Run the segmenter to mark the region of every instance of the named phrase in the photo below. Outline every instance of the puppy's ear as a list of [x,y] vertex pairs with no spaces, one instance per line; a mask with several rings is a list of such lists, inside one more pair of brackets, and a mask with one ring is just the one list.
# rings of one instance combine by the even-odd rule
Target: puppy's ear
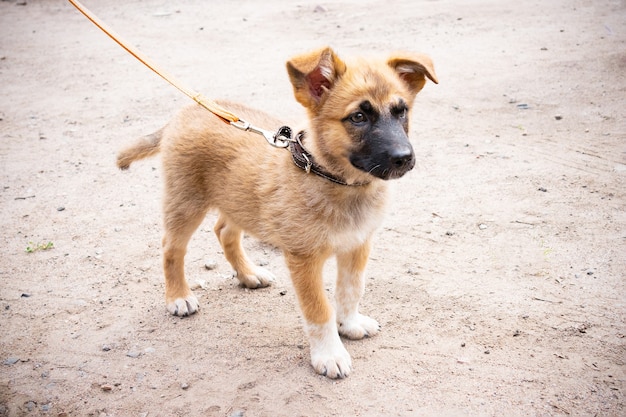
[[329,47],[325,47],[309,53],[297,56],[287,62],[287,70],[294,90],[294,94],[297,101],[307,108],[314,108],[321,102],[326,92],[331,89],[336,80],[345,72],[346,66],[344,62],[338,58],[334,51]]
[[438,85],[438,81],[432,61],[428,56],[420,54],[396,53],[388,59],[387,63],[407,85],[413,94],[417,94],[424,86],[426,82],[426,77]]

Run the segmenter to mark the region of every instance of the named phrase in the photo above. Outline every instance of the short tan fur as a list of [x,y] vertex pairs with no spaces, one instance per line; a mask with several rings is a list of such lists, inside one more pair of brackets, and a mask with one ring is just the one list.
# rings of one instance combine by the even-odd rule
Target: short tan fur
[[[309,119],[302,129],[306,132],[304,143],[318,164],[353,186],[336,184],[296,167],[288,151],[271,147],[263,140],[227,125],[198,105],[185,108],[160,130],[139,140],[118,154],[118,166],[125,170],[134,161],[161,152],[164,182],[164,213],[163,262],[167,310],[181,316],[195,313],[200,305],[187,284],[184,273],[184,258],[190,238],[209,210],[218,210],[219,216],[214,229],[226,256],[241,283],[248,288],[266,287],[274,278],[270,272],[251,263],[240,242],[244,231],[283,250],[304,318],[311,349],[311,361],[316,372],[334,378],[347,376],[351,370],[351,360],[340,339],[339,334],[352,339],[375,335],[380,328],[376,321],[359,313],[358,309],[364,286],[363,274],[370,251],[372,234],[381,223],[387,199],[386,173],[374,174],[376,167],[367,171],[356,163],[356,157],[376,160],[380,155],[367,155],[367,135],[359,116],[370,114],[389,124],[402,123],[402,132],[408,132],[408,123],[398,111],[404,104],[409,112],[415,96],[423,87],[427,79],[437,82],[431,59],[423,55],[398,53],[385,60],[341,60],[331,48],[327,47],[292,58],[286,65],[297,101],[306,108]],[[266,114],[236,103],[220,102],[222,106],[255,125],[277,129],[282,122]],[[322,273],[325,261],[332,256],[337,256],[338,275],[334,310],[324,291]],[[407,155],[401,162],[393,161],[390,166],[399,171],[388,178],[397,178],[410,168]]]

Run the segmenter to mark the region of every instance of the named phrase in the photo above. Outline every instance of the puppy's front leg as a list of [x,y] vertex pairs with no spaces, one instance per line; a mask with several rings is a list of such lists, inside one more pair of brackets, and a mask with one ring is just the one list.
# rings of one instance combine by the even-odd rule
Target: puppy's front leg
[[331,378],[342,378],[348,376],[351,370],[351,357],[341,342],[338,332],[335,314],[324,291],[322,273],[324,261],[328,258],[329,254],[301,256],[286,253],[285,257],[305,320],[305,326],[309,339],[311,355],[311,362],[316,372]]
[[336,302],[338,330],[340,334],[350,339],[359,339],[376,334],[380,328],[377,321],[359,313],[358,309],[360,300],[364,292],[364,281],[363,274],[368,258],[370,251],[370,241],[351,251],[337,254],[337,261],[338,273],[335,297]]

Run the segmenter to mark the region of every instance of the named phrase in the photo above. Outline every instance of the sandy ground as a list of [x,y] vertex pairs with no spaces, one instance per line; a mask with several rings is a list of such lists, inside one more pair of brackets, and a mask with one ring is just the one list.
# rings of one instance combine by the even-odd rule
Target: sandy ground
[[[161,170],[158,158],[139,163],[123,174],[114,167],[116,151],[135,137],[156,130],[189,100],[126,54],[66,2],[59,0],[0,1],[0,415],[110,416],[625,416],[626,365],[626,2],[605,0],[489,0],[289,2],[281,0],[213,2],[196,0],[84,1],[93,11],[168,70],[207,96],[247,102],[288,119],[304,115],[292,96],[283,63],[291,56],[328,43],[342,54],[385,54],[399,48],[431,54],[441,85],[428,84],[416,101],[411,133],[419,164],[410,174],[393,183],[394,197],[370,260],[362,310],[380,321],[384,330],[374,338],[344,342],[353,358],[354,372],[346,380],[332,381],[313,373],[295,296],[280,252],[251,239],[244,241],[253,259],[270,267],[279,278],[272,287],[251,292],[238,286],[211,230],[216,217],[210,214],[191,242],[186,269],[202,305],[199,314],[181,320],[165,312],[160,254],[161,220]],[[328,293],[333,294],[334,264],[326,270]]]

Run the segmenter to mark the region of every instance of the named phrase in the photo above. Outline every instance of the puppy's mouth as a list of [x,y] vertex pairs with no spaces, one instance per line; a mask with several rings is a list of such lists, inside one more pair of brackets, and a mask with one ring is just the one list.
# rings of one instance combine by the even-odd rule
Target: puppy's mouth
[[411,148],[409,152],[396,152],[386,153],[382,155],[368,155],[354,154],[350,156],[350,162],[354,167],[375,177],[385,180],[396,179],[401,177],[414,168],[415,164],[415,157]]

